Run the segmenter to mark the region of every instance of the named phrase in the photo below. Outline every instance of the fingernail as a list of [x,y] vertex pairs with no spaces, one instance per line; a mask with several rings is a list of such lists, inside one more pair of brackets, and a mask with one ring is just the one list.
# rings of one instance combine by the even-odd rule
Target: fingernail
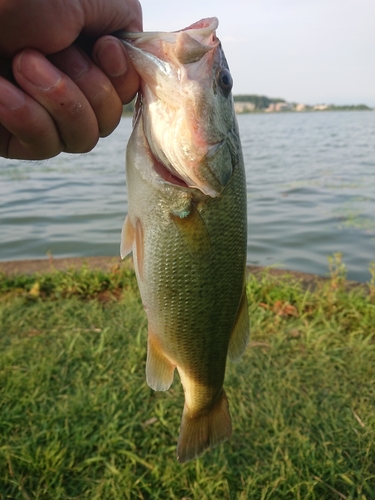
[[15,110],[23,106],[25,102],[25,94],[20,90],[16,87],[11,84],[10,82],[3,80],[0,85],[0,104],[6,108],[11,110]]
[[62,77],[61,73],[40,53],[32,49],[25,49],[19,56],[17,62],[17,68],[20,73],[33,84],[43,90],[49,90],[61,81]]
[[103,41],[98,51],[97,56],[98,61],[101,67],[106,74],[111,77],[118,77],[126,73],[127,67],[124,51],[116,40],[106,39],[108,40]]

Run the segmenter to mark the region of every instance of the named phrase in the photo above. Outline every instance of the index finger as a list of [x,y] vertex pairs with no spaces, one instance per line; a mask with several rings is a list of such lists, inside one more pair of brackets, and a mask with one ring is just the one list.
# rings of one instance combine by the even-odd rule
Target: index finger
[[122,103],[125,104],[131,101],[138,89],[140,82],[140,78],[134,67],[128,54],[123,44],[113,36],[103,36],[95,44],[92,53],[92,57],[105,74],[107,75],[120,98]]

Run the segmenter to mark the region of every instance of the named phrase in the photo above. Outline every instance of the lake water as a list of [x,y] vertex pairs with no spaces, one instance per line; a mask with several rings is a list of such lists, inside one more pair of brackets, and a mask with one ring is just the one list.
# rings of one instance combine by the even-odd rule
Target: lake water
[[[272,266],[324,275],[328,273],[327,256],[342,251],[349,279],[365,282],[370,279],[368,268],[371,261],[375,261],[375,112],[316,112],[242,115],[238,116],[247,174],[248,210],[248,263],[253,265]],[[124,117],[116,131],[108,138],[102,139],[91,153],[83,155],[62,154],[55,158],[41,162],[22,162],[0,158],[0,260],[44,258],[50,251],[54,257],[118,255],[121,227],[127,211],[127,200],[124,167],[125,146],[131,131],[131,118]]]

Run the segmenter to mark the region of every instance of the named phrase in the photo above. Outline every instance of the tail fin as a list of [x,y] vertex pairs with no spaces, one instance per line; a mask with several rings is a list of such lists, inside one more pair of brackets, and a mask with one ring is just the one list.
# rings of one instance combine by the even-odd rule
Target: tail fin
[[231,435],[232,431],[231,418],[229,412],[229,406],[227,397],[224,390],[219,399],[212,408],[209,409],[205,414],[194,417],[189,416],[189,411],[185,405],[182,417],[180,432],[177,448],[177,458],[180,463],[186,462],[195,458],[205,450],[216,446],[228,439]]

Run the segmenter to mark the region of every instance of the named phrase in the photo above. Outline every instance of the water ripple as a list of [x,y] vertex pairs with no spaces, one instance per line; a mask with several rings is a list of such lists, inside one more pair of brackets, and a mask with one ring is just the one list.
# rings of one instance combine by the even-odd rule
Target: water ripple
[[[370,277],[367,271],[370,261],[375,260],[375,114],[370,112],[327,112],[323,113],[299,113],[239,115],[239,123],[247,174],[249,240],[248,245],[248,263],[256,265],[278,265],[286,268],[325,275],[327,271],[327,256],[338,251],[342,252],[349,271],[348,278],[366,282]],[[131,118],[124,118],[116,131],[108,138],[101,140],[93,152],[85,155],[62,155],[44,162],[22,162],[0,159],[0,206],[1,220],[0,260],[43,258],[50,252],[57,257],[75,256],[118,255],[121,226],[127,210],[126,186],[124,168],[125,146],[131,131]]]

